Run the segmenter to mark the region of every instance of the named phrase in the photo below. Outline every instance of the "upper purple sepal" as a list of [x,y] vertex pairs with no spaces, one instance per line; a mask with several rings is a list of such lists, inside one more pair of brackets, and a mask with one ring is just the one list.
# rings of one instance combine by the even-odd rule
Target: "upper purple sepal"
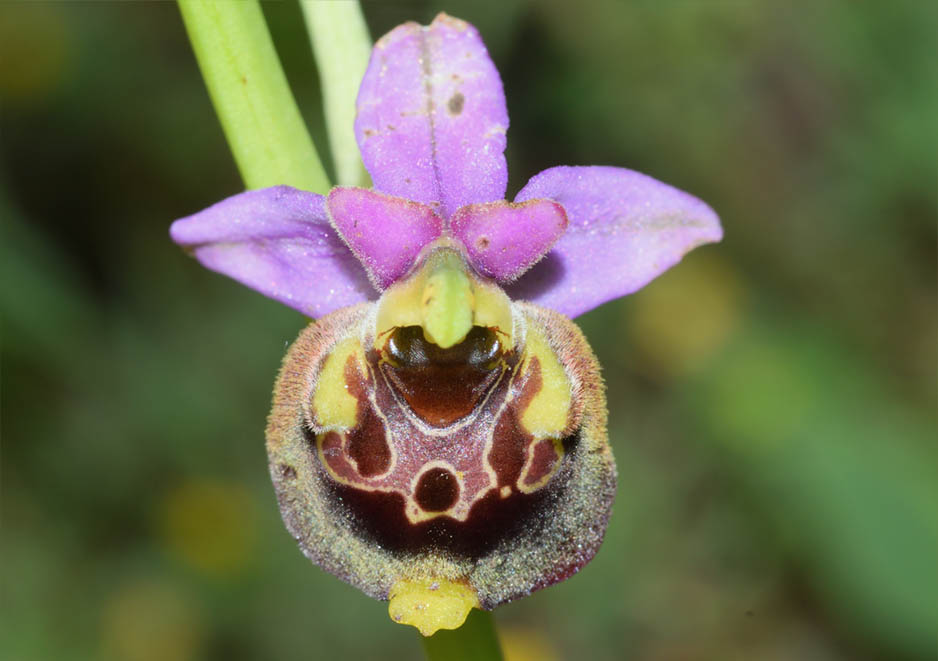
[[503,201],[471,205],[460,208],[451,218],[450,227],[453,235],[463,243],[474,266],[482,274],[503,282],[509,282],[517,278],[545,255],[562,234],[567,226],[567,219],[563,206],[550,200],[532,200],[522,203],[511,203]]
[[444,222],[429,206],[406,199],[359,188],[347,187],[336,187],[328,194],[326,207],[335,228],[368,271],[377,287],[384,289],[408,271],[425,245],[440,236]]
[[283,186],[248,191],[228,198],[200,212],[174,222],[169,230],[172,240],[191,251],[205,267],[224,274],[311,317],[320,317],[337,309],[374,298],[378,295],[362,267],[330,225],[323,196]]
[[546,197],[562,204],[569,220],[567,229],[547,256],[507,291],[514,298],[524,298],[574,317],[610,300],[632,293],[672,266],[694,247],[722,239],[722,230],[718,218],[711,208],[697,198],[640,173],[615,167],[572,167],[562,166],[546,170],[533,177],[517,196],[516,202]]
[[507,181],[507,168],[504,155],[508,117],[501,80],[475,27],[442,13],[427,27],[410,22],[396,28],[376,42],[358,94],[355,132],[364,163],[378,191],[431,205],[446,219],[461,206],[504,199]]

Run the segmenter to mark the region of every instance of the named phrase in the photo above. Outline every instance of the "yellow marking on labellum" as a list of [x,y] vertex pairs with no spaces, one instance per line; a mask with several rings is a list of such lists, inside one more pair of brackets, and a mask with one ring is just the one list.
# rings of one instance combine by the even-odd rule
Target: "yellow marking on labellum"
[[420,267],[407,278],[391,285],[383,294],[378,303],[375,333],[375,348],[381,348],[389,332],[398,327],[421,326],[427,340],[444,349],[454,346],[464,339],[473,326],[479,326],[498,329],[503,347],[513,347],[511,306],[509,297],[495,284],[485,281],[471,272],[460,253],[444,245],[431,252]]
[[532,324],[528,328],[523,369],[529,369],[532,359],[536,357],[540,367],[541,387],[526,408],[521,417],[521,423],[525,430],[537,439],[548,438],[560,438],[565,430],[571,406],[571,385],[556,355],[549,345],[541,330]]
[[461,627],[471,609],[479,607],[478,595],[468,584],[442,578],[437,579],[397,580],[389,591],[389,615],[393,621],[416,627],[423,636],[430,636],[442,629],[455,629]]
[[349,393],[345,377],[345,367],[350,356],[355,355],[360,364],[361,346],[359,340],[353,337],[344,339],[337,343],[323,365],[312,398],[312,404],[316,423],[325,430],[344,430],[354,427],[356,423],[357,399]]

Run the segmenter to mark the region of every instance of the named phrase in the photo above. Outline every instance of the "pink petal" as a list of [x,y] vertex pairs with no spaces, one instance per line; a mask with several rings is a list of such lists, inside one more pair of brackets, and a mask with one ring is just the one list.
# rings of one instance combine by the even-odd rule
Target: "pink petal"
[[504,199],[508,173],[504,153],[508,120],[501,80],[475,27],[442,13],[427,28],[411,22],[395,28],[376,43],[358,95],[355,131],[362,157],[378,191],[433,205],[445,219],[463,205]]
[[387,287],[410,268],[422,248],[441,234],[443,222],[429,206],[406,199],[391,196],[360,188],[333,188],[327,199],[327,208],[334,226],[356,256],[366,268],[379,288]]
[[567,217],[561,204],[548,200],[531,200],[523,203],[495,202],[465,206],[456,211],[450,222],[451,230],[464,244],[474,266],[480,273],[504,282],[515,279],[541,258],[562,234],[567,225]]
[[340,308],[375,298],[377,294],[368,281],[365,271],[329,224],[323,196],[282,186],[248,191],[226,199],[194,215],[175,221],[169,231],[175,242],[189,249],[204,266],[224,274],[311,317],[319,317]]
[[678,262],[685,253],[702,244],[719,241],[723,235],[717,215],[705,203],[690,195],[640,173],[613,167],[561,167],[546,170],[533,177],[518,195],[516,201],[547,197],[564,205],[569,221],[567,230],[546,257],[509,289],[512,298],[524,298],[574,317],[612,299],[632,293]]

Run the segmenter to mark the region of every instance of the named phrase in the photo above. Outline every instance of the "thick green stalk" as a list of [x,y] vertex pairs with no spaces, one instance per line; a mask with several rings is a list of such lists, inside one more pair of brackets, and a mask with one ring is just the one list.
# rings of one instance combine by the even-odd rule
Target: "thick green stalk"
[[212,100],[238,168],[247,188],[258,188],[283,184],[324,194],[331,186],[286,80],[257,0],[179,0],[179,5],[187,31]]
[[370,181],[362,163],[353,130],[356,109],[355,105],[358,89],[367,65],[372,44],[358,0],[300,0],[318,69],[323,96],[325,116],[338,185],[370,186]]
[[431,636],[422,639],[424,648],[428,661],[501,661],[503,658],[495,627],[494,619],[490,611],[472,610],[462,628],[452,630],[442,630]]

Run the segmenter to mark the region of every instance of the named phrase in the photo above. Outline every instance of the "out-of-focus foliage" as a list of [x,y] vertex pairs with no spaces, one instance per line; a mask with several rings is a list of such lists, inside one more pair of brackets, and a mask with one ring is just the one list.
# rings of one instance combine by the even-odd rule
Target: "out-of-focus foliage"
[[[610,164],[636,168],[697,194],[722,214],[727,239],[700,251],[643,291],[580,320],[605,368],[621,487],[605,547],[579,577],[497,611],[510,659],[927,659],[934,653],[938,556],[936,452],[936,128],[938,85],[934,48],[935,10],[923,2],[595,2],[488,0],[469,3],[374,3],[364,7],[374,36],[409,18],[426,22],[441,8],[478,25],[504,78],[512,124],[509,134],[512,193],[537,171],[554,164]],[[0,174],[2,349],[2,590],[0,656],[6,659],[202,659],[419,658],[419,643],[376,603],[309,565],[278,521],[262,440],[271,386],[283,351],[305,322],[298,314],[199,267],[167,240],[168,223],[241,189],[174,5],[167,3],[7,3],[0,6]],[[264,7],[288,75],[320,151],[327,149],[313,63],[297,6],[275,2]]]

